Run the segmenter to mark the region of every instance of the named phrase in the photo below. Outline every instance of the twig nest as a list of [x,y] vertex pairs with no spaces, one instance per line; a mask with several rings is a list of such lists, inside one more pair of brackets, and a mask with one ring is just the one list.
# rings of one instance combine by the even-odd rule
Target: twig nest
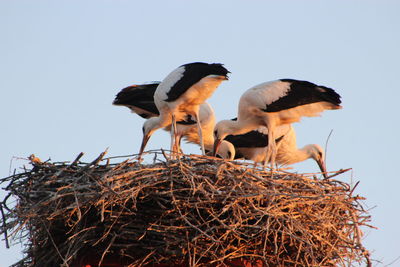
[[35,165],[35,169],[3,179],[2,183],[8,182],[7,190],[18,200],[17,205],[7,211],[7,224],[2,233],[15,229],[28,239],[26,258],[16,266],[80,266],[85,264],[96,266],[101,262],[102,266],[137,266],[157,264],[167,266],[233,266],[239,262],[243,266],[327,266],[346,266],[350,263],[369,262],[368,252],[361,244],[360,226],[367,225],[370,219],[360,203],[361,196],[353,196],[349,184],[332,179],[320,180],[314,177],[283,172],[273,172],[250,169],[245,165],[201,156],[185,156],[176,161],[160,161],[156,159],[153,164],[143,165],[128,160],[118,164],[107,164],[103,159],[87,164],[76,161],[72,163],[51,163]]

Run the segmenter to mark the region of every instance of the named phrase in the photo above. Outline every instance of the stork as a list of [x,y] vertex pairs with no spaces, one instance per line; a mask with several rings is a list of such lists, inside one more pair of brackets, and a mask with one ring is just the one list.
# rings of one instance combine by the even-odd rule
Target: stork
[[[282,165],[289,165],[311,159],[315,160],[319,167],[324,177],[327,178],[327,173],[326,169],[324,152],[320,145],[314,144],[310,144],[298,149],[296,142],[296,135],[293,127],[291,124],[288,124],[277,127],[278,138],[274,140],[277,144],[277,150],[276,163]],[[235,153],[235,158],[242,158],[254,161],[256,163],[261,162],[265,164],[267,157],[268,135],[263,128],[254,130],[242,135],[228,135],[225,139],[234,145],[236,154]]]
[[216,89],[223,81],[228,79],[228,70],[222,64],[216,63],[211,64],[200,62],[196,62],[183,65],[173,71],[160,83],[155,92],[154,97],[154,101],[160,114],[159,116],[148,119],[144,124],[144,130],[145,130],[139,155],[143,153],[146,144],[155,130],[171,125],[171,150],[176,151],[175,139],[176,129],[176,121],[182,120],[189,115],[193,117],[196,122],[201,146],[203,154],[205,154],[204,144],[203,139],[201,126],[199,118],[199,109],[201,104],[210,97]]
[[231,134],[236,135],[246,133],[259,127],[264,126],[268,128],[268,139],[267,156],[266,161],[271,163],[272,167],[274,166],[277,152],[276,141],[276,128],[279,126],[299,121],[304,116],[310,117],[317,116],[324,110],[331,110],[343,108],[340,105],[341,102],[340,97],[333,89],[306,81],[290,79],[282,79],[274,81],[266,82],[255,86],[247,90],[241,97],[239,101],[237,121],[225,120],[218,122],[214,130],[215,140],[214,150],[218,149],[219,144],[226,136]]
[[[128,107],[132,112],[146,119],[159,116],[159,112],[154,102],[153,96],[160,82],[153,82],[147,84],[135,85],[129,86],[123,89],[117,94],[113,104],[115,105]],[[211,106],[206,102],[200,105],[199,117],[201,126],[204,133],[204,145],[206,150],[212,152],[214,141],[213,131],[215,124],[215,115]],[[189,114],[185,119],[177,122],[177,129],[175,142],[178,146],[176,151],[180,151],[180,143],[182,137],[191,143],[200,144],[200,142],[196,127],[197,123]],[[226,141],[223,141],[219,150],[217,153],[221,158],[233,160],[235,154],[235,150],[232,144]],[[163,130],[170,131],[170,126],[166,126]]]

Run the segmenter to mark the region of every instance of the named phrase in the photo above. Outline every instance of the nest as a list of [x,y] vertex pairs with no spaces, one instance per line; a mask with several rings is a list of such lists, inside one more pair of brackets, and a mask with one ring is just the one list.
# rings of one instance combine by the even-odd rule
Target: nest
[[[6,240],[19,234],[26,246],[24,259],[12,266],[217,266],[343,266],[370,265],[369,253],[361,244],[361,226],[369,226],[370,217],[361,204],[362,197],[353,195],[353,189],[348,184],[331,178],[323,180],[317,179],[315,174],[302,175],[281,171],[273,172],[249,168],[246,164],[231,162],[203,156],[186,155],[175,161],[159,160],[161,153],[155,151],[153,164],[143,165],[128,159],[119,163],[110,163],[110,159],[103,159],[104,153],[91,163],[80,163],[81,153],[75,161],[58,163],[42,162],[36,158],[31,158],[32,168],[0,180],[9,194],[2,203],[2,233]],[[10,207],[10,195],[17,200],[16,206]]]

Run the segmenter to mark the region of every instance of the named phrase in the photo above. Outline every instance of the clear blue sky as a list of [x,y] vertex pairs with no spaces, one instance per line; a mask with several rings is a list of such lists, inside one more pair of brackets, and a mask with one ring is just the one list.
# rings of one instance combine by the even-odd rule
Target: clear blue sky
[[[400,256],[399,242],[400,234],[399,222],[400,182],[396,168],[399,158],[399,123],[400,31],[400,1],[236,1],[232,0],[166,1],[89,0],[85,1],[11,1],[0,1],[0,119],[1,123],[0,154],[0,177],[8,176],[10,169],[22,166],[28,162],[14,157],[26,157],[33,153],[44,160],[62,161],[71,160],[81,151],[86,153],[83,160],[90,161],[108,147],[110,156],[137,153],[140,146],[142,119],[129,113],[128,109],[111,105],[114,96],[122,88],[131,84],[163,79],[172,70],[182,64],[199,61],[224,63],[231,72],[231,79],[220,86],[209,102],[213,105],[218,120],[235,117],[239,96],[247,89],[262,82],[282,78],[304,79],[331,87],[341,94],[344,108],[338,111],[328,111],[318,118],[308,118],[295,125],[299,147],[312,142],[324,145],[329,132],[333,129],[328,148],[327,169],[353,168],[352,172],[339,177],[343,182],[360,181],[356,193],[366,197],[365,206],[371,208],[372,222],[379,230],[366,230],[364,244],[372,253],[373,258],[388,264]],[[1,266],[7,266],[21,258],[19,245],[7,250],[1,241],[0,248]],[[169,134],[159,130],[150,141],[147,149],[169,147]],[[296,172],[315,172],[319,169],[313,161],[292,166]],[[200,153],[199,147],[188,145],[182,148],[189,153]],[[398,260],[393,266],[400,265]]]

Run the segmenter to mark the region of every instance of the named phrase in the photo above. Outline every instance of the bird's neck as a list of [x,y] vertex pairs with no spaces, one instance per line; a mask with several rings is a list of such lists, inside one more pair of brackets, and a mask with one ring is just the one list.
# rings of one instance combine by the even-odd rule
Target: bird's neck
[[159,116],[157,117],[152,117],[150,118],[145,122],[151,130],[153,132],[160,128],[163,128],[171,125],[171,119],[167,119],[169,118],[165,116]]
[[[297,149],[288,153],[289,152],[285,152],[285,153],[281,155],[281,160],[278,160],[281,162],[286,165],[289,165],[307,160],[308,159],[312,156],[310,154],[308,151],[307,147],[304,147],[300,149]],[[279,159],[279,154],[278,157]]]
[[171,125],[172,121],[172,117],[168,114],[169,115],[165,115],[163,114],[155,118],[156,123],[158,124],[159,128],[165,127]]
[[229,121],[229,132],[228,134],[238,135],[247,133],[250,131],[257,129],[260,126],[257,124],[251,123],[251,121],[242,120],[238,120],[236,121]]

